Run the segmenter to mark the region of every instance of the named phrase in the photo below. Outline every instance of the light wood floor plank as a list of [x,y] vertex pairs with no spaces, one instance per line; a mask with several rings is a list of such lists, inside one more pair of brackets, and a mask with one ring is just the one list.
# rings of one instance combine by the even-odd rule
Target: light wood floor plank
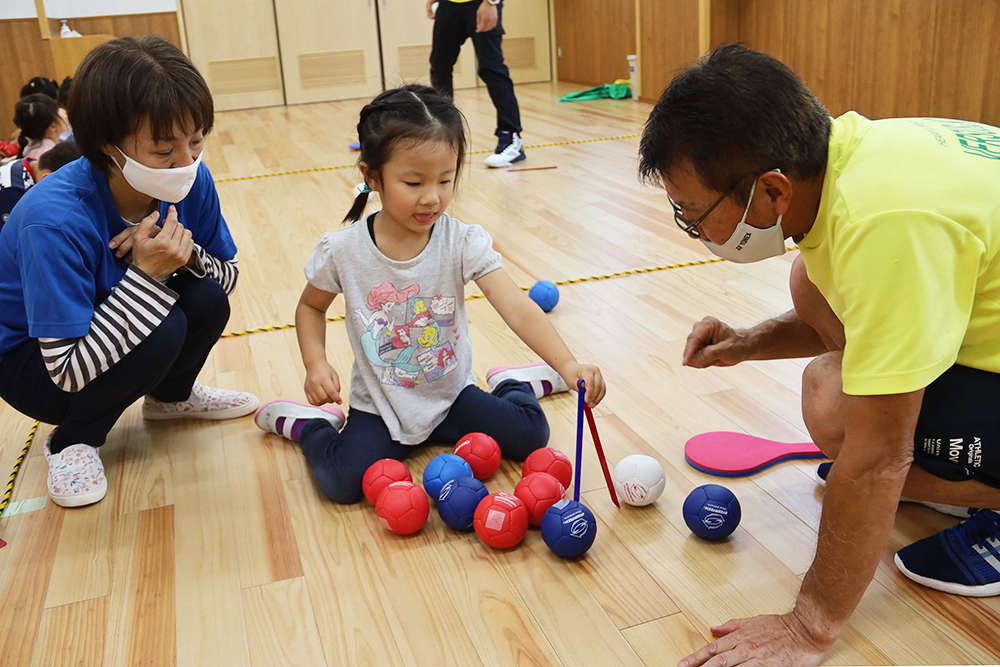
[[320,639],[326,655],[326,664],[332,667],[353,665],[377,667],[404,664],[395,642],[389,622],[382,608],[376,584],[378,573],[372,570],[358,538],[350,524],[349,515],[363,510],[359,507],[347,508],[335,505],[321,496],[309,478],[287,481],[285,485],[293,527],[299,547],[303,567]]
[[440,581],[474,645],[482,664],[494,666],[537,666],[562,664],[530,613],[503,575],[496,558],[473,535],[465,538],[427,547],[425,551],[433,565]]
[[295,578],[246,589],[243,594],[250,646],[251,663],[256,667],[280,667],[320,666],[326,663],[305,581],[301,578]]
[[[229,495],[232,505],[232,523],[238,547],[238,560],[241,585],[246,588],[302,576],[302,567],[292,527],[280,474],[273,455],[273,446],[250,418],[223,422],[221,428],[229,485]],[[225,386],[238,386],[257,393],[255,374],[251,367],[244,370],[219,373],[219,381]]]
[[22,667],[30,664],[58,543],[58,539],[66,511],[50,503],[44,510],[0,519],[0,525],[5,526],[4,539],[8,544],[0,550],[0,618],[0,665],[7,667]]
[[686,617],[681,612],[624,629],[623,634],[635,650],[647,667],[675,667],[680,660],[701,648],[710,640],[702,636]]
[[115,543],[114,582],[109,603],[106,646],[106,664],[121,665],[173,665],[176,661],[176,607],[175,562],[176,546],[174,530],[175,515],[173,506],[164,506],[122,515],[118,522]]
[[424,549],[426,543],[420,534],[403,537],[392,535],[381,526],[370,507],[347,514],[352,529],[356,532],[363,557],[370,565],[378,597],[399,651],[406,665],[479,664],[478,653],[459,615],[459,611],[446,594],[430,558]]
[[177,545],[183,545],[176,553],[175,570],[177,649],[177,664],[213,667],[250,665],[237,558],[238,545],[232,523],[232,503],[229,494],[228,472],[219,424],[188,421],[162,422],[156,429],[162,441],[168,441],[175,474],[174,534]]
[[99,667],[103,664],[106,623],[109,597],[101,597],[49,609],[43,612],[36,640],[37,648],[32,657],[31,667]]
[[141,407],[137,404],[127,410],[112,433],[123,430],[126,434],[125,452],[121,461],[121,476],[113,489],[109,489],[109,495],[113,492],[118,500],[120,513],[128,513],[174,504],[174,473],[168,449],[162,440],[154,440],[141,415]]
[[[640,660],[607,613],[585,584],[581,577],[582,563],[563,560],[550,552],[537,532],[531,532],[517,548],[495,554],[506,576],[532,614],[536,622],[565,665],[642,665]],[[603,546],[599,535],[592,551],[595,558],[600,557]]]

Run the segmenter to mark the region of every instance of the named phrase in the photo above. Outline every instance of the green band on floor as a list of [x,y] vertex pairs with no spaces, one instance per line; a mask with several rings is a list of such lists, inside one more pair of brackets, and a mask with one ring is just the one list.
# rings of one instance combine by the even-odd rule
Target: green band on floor
[[0,516],[4,518],[15,515],[44,509],[47,500],[47,496],[43,496],[10,503]]

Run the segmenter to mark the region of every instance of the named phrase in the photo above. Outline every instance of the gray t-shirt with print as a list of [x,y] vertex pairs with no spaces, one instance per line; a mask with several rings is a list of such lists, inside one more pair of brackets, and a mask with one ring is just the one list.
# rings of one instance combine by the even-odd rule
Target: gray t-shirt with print
[[345,297],[347,330],[354,354],[350,398],[351,408],[381,415],[395,441],[412,446],[424,442],[445,417],[461,390],[476,381],[472,372],[472,349],[468,334],[464,285],[502,267],[502,257],[492,247],[492,238],[481,226],[464,224],[444,214],[435,223],[428,244],[419,255],[408,261],[394,261],[381,253],[370,236],[365,218],[342,230],[323,234],[304,270],[307,279],[316,289],[335,294],[342,293]]

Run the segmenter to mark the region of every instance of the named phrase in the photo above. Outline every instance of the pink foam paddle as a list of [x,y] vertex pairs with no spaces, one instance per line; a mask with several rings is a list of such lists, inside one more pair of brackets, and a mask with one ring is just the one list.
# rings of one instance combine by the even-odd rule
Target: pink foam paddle
[[793,459],[825,458],[824,454],[812,442],[798,443],[784,443],[735,432],[709,432],[691,438],[685,445],[685,458],[692,467],[712,475],[729,477],[746,476],[780,462]]

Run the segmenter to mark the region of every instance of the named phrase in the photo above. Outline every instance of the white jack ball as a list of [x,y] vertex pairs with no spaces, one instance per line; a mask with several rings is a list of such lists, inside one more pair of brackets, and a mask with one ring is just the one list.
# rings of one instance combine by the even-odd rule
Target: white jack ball
[[616,491],[621,501],[634,506],[643,506],[651,504],[659,498],[665,487],[665,475],[662,465],[654,458],[644,455],[630,455],[621,460],[616,466],[612,476]]

